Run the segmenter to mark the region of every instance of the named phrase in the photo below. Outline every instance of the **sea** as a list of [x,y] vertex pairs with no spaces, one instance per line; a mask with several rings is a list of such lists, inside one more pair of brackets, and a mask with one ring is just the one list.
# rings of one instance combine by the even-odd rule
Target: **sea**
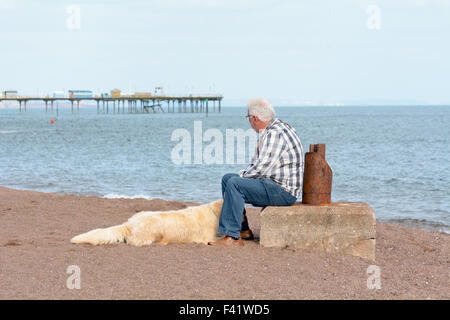
[[[112,198],[137,198],[208,202],[221,198],[221,177],[226,173],[242,170],[253,154],[250,138],[245,138],[245,157],[238,157],[238,152],[227,160],[227,152],[234,152],[233,138],[227,139],[227,132],[248,132],[249,126],[246,107],[222,107],[222,112],[197,113],[97,114],[96,106],[82,105],[79,111],[61,107],[55,112],[45,112],[45,108],[29,105],[26,112],[20,112],[15,105],[0,109],[0,185],[17,189]],[[293,126],[301,139],[305,153],[309,148],[309,144],[326,143],[326,159],[333,171],[332,201],[366,201],[374,210],[378,221],[450,233],[450,106],[370,106],[288,107],[275,107],[277,117]]]

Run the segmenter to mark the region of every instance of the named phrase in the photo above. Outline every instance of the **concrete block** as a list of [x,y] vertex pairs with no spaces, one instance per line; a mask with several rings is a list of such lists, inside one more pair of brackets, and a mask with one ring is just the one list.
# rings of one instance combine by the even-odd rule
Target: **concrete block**
[[353,255],[375,261],[376,220],[374,211],[367,203],[357,202],[335,202],[330,204],[318,205],[309,205],[298,203],[292,206],[266,207],[261,214],[260,245],[265,247],[286,246],[315,249],[336,253]]

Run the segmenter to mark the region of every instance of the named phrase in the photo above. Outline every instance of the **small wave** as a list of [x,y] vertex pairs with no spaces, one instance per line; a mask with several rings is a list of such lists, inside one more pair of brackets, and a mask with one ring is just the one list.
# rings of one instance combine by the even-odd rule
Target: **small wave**
[[1,134],[16,133],[20,131],[16,130],[0,130],[0,134]]
[[449,234],[450,234],[450,226],[440,222],[427,220],[425,219],[402,218],[401,218],[397,218],[399,219],[391,219],[385,220],[386,222],[405,226],[414,227],[431,231],[436,231],[443,232]]
[[385,180],[383,181],[387,184],[391,184],[396,183],[400,180],[396,178],[390,178],[392,179]]
[[140,194],[131,196],[123,195],[121,194],[111,193],[103,196],[103,198],[114,199],[137,199],[142,198],[147,200],[151,200],[152,198],[148,196]]

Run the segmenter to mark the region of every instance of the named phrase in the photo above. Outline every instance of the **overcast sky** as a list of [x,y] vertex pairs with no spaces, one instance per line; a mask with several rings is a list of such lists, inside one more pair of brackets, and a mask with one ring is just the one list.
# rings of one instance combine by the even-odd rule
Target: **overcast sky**
[[220,93],[224,95],[224,105],[244,104],[247,99],[256,96],[266,96],[278,105],[353,103],[375,104],[394,103],[398,104],[417,103],[450,104],[450,0],[339,0],[313,1],[229,0],[225,1],[201,0],[122,1],[0,0],[0,90],[15,89],[24,94],[51,93],[55,90],[84,89],[107,91],[116,87],[126,91],[153,91],[155,86],[163,86],[166,93]]

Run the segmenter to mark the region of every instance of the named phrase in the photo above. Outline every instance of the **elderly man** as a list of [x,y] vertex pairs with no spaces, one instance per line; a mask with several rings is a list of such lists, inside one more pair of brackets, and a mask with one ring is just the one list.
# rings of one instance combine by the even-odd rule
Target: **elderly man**
[[254,156],[251,162],[245,170],[241,170],[239,174],[225,174],[222,179],[222,193],[224,200],[220,218],[218,232],[225,236],[220,240],[208,244],[216,246],[243,246],[243,239],[253,239],[253,234],[249,228],[245,212],[245,202],[257,207],[274,206],[289,206],[295,203],[300,194],[303,181],[303,171],[304,165],[302,144],[294,129],[288,124],[276,118],[274,110],[270,102],[264,98],[257,98],[249,101],[247,105],[248,109],[247,117],[252,128],[259,133],[258,145]]

